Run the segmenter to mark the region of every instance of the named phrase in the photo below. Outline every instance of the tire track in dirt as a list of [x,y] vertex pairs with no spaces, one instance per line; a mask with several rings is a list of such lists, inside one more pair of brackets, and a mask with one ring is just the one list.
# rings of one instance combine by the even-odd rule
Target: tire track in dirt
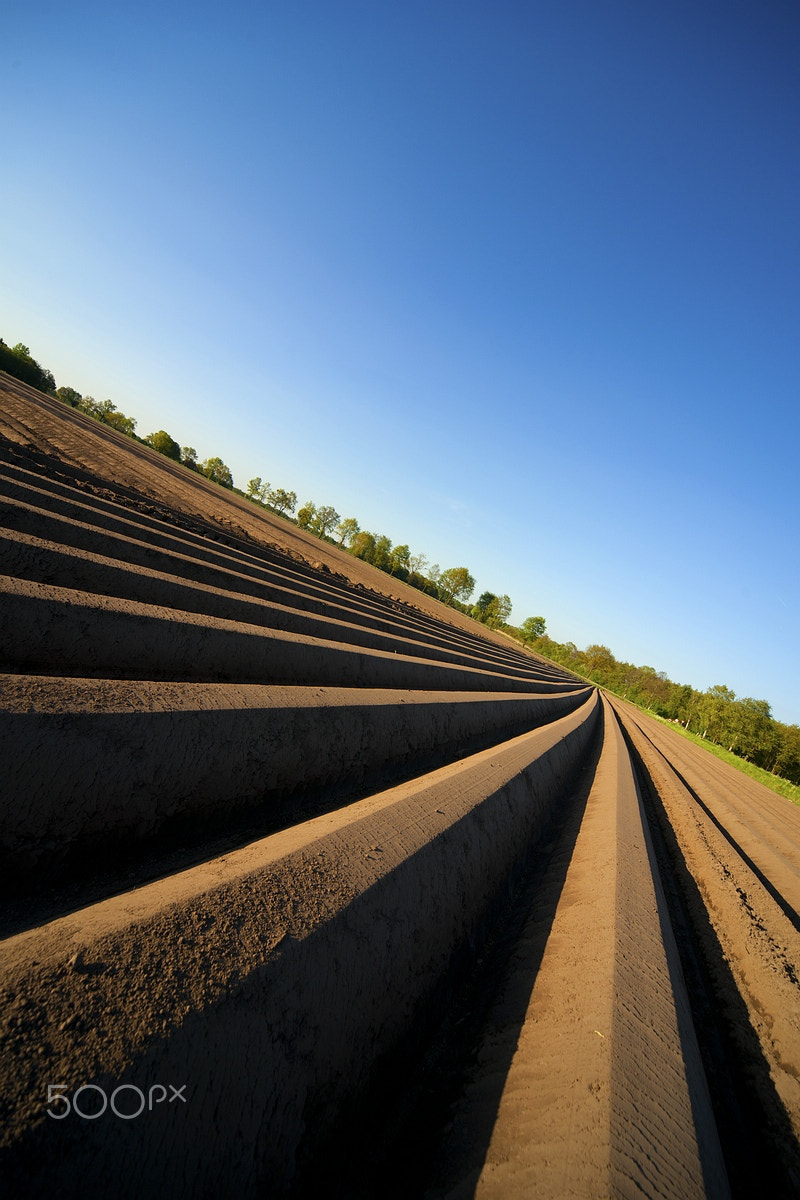
[[[665,740],[660,726],[619,700],[613,700],[640,765],[644,787],[649,790],[670,851],[681,903],[686,906],[689,953],[700,957],[705,981],[696,988],[696,1004],[706,1044],[708,1078],[717,1078],[715,1097],[731,1160],[741,1159],[738,1174],[747,1181],[736,1194],[748,1197],[755,1188],[773,1196],[794,1196],[800,1186],[800,992],[800,937],[771,886],[765,886],[750,860],[708,807],[715,800],[701,780],[710,777],[716,790],[720,783],[706,767],[704,751],[687,743],[688,755],[680,747],[675,757],[704,792],[698,797],[656,743],[671,745],[675,734]],[[757,816],[750,847],[767,862],[762,821]],[[786,801],[786,810],[778,824],[783,830],[794,825],[795,812]],[[741,794],[759,800],[752,788],[743,788]],[[774,807],[765,797],[764,811]]]
[[716,760],[671,729],[654,722],[648,730],[649,740],[669,762],[681,781],[728,840],[736,855],[740,856],[768,889],[798,930],[800,923],[800,809],[760,785],[726,763]]

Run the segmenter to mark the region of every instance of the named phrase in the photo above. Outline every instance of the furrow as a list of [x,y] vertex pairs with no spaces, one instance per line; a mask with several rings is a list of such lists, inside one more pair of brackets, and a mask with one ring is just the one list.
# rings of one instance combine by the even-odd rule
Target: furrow
[[561,718],[587,701],[587,688],[564,696],[535,697],[332,688],[266,687],[253,685],[129,683],[123,690],[117,681],[1,676],[0,752],[6,765],[4,784],[10,794],[26,798],[7,815],[0,836],[0,863],[5,887],[51,880],[65,869],[88,871],[92,858],[131,853],[137,841],[149,846],[164,827],[196,833],[205,823],[220,826],[245,810],[256,810],[263,824],[291,819],[291,797],[301,795],[304,807],[333,807],[343,792],[364,791],[432,759],[455,758]]
[[[436,1177],[451,1197],[608,1197],[642,1195],[651,1197],[728,1196],[728,1185],[681,972],[647,828],[630,761],[614,714],[605,706],[602,750],[577,834],[565,830],[520,937],[450,1123],[451,1128],[437,1155]],[[555,891],[551,909],[547,890]]]
[[[380,649],[478,669],[498,665],[486,657],[406,636],[391,623],[376,620],[375,625],[359,624],[323,612],[313,613],[275,602],[268,591],[265,599],[181,578],[176,575],[64,546],[8,530],[0,539],[0,571],[12,578],[49,585],[64,586],[98,596],[110,596],[236,622],[272,628],[373,649]],[[502,671],[510,677],[532,679],[540,676],[531,666],[503,666]]]
[[469,667],[458,667],[406,655],[368,649],[165,608],[0,577],[0,668],[9,672],[46,673],[56,665],[58,674],[117,675],[138,678],[430,689],[553,693],[574,690],[574,685],[521,680]]
[[[299,1162],[333,1128],[337,1113],[366,1086],[380,1061],[401,1043],[446,981],[458,950],[475,932],[493,900],[558,803],[593,737],[599,706],[595,693],[578,711],[544,728],[178,875],[4,941],[0,950],[6,993],[3,1097],[4,1177],[30,1195],[135,1194],[182,1194],[189,1179],[193,1195],[214,1191],[221,1180],[239,1195],[290,1189]],[[185,1088],[186,1109],[161,1110],[142,1121],[106,1121],[101,1136],[87,1136],[85,1120],[48,1120],[39,1063],[45,1030],[50,1075],[70,1091],[88,1084],[114,1095],[121,1086],[139,1087],[145,1096],[161,1083]]]
[[[46,573],[66,570],[69,587],[80,586],[72,580],[71,567],[86,575],[90,558],[111,560],[159,575],[178,576],[185,582],[237,593],[280,608],[289,608],[378,630],[390,636],[414,639],[450,652],[473,653],[477,661],[522,678],[534,678],[541,674],[534,659],[518,654],[515,658],[494,653],[490,646],[440,626],[438,633],[430,634],[424,624],[395,611],[390,613],[351,594],[343,605],[339,595],[330,596],[324,586],[301,585],[296,588],[279,581],[268,565],[254,559],[246,563],[217,553],[207,546],[190,547],[200,559],[181,552],[187,548],[173,538],[176,548],[171,552],[131,535],[138,530],[130,523],[131,534],[108,535],[103,529],[13,501],[3,506],[2,522],[8,532],[0,542],[0,550],[9,574],[37,580]],[[48,545],[56,547],[60,553],[46,550]],[[72,554],[74,564],[64,560]],[[26,543],[31,549],[26,556]]]

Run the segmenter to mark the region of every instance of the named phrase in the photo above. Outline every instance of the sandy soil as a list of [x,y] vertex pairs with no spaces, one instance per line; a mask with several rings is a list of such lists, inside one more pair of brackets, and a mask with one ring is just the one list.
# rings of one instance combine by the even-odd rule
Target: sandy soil
[[[800,1192],[800,812],[635,709],[614,700],[448,608],[120,435],[0,375],[0,740],[6,765],[0,846],[10,902],[1,949],[4,1048],[3,1170],[18,1194],[196,1194],[390,1196],[789,1196]],[[189,1103],[151,1109],[135,1120],[48,1116],[47,1087],[146,1089],[186,1082]]]

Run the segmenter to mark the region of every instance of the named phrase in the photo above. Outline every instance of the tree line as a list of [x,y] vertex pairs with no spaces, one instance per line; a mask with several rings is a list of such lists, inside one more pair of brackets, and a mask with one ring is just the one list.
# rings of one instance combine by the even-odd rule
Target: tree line
[[363,530],[355,517],[342,518],[332,505],[317,505],[310,500],[297,511],[297,492],[281,487],[273,487],[259,476],[250,480],[244,493],[236,488],[230,468],[217,456],[199,462],[194,447],[181,445],[165,430],[158,430],[141,438],[136,435],[136,420],[121,412],[110,399],[99,401],[83,395],[71,386],[57,386],[53,374],[38,363],[22,342],[10,348],[0,338],[0,368],[45,393],[134,439],[150,446],[159,453],[291,521],[301,528],[348,551],[354,556],[495,628],[503,627],[511,610],[509,597],[485,592],[471,609],[467,603],[475,590],[475,579],[466,567],[453,567],[441,570],[438,564],[429,564],[425,554],[412,554],[408,544],[394,545],[387,536]]
[[408,543],[394,544],[387,535],[363,529],[355,516],[344,517],[330,504],[319,505],[309,500],[296,511],[297,492],[272,487],[258,476],[250,480],[244,495],[249,499],[292,521],[299,527],[348,552],[353,556],[400,580],[491,628],[503,630],[523,642],[530,644],[545,634],[545,619],[540,616],[528,617],[518,629],[507,624],[513,605],[508,595],[484,591],[471,607],[469,602],[477,582],[466,566],[457,566],[442,570],[437,562],[431,564],[423,552],[412,553]]
[[582,651],[571,642],[560,644],[545,635],[536,641],[535,650],[553,661],[653,713],[675,723],[754,765],[800,786],[800,726],[783,724],[772,716],[769,703],[765,700],[737,696],[730,688],[720,683],[701,692],[687,684],[675,683],[662,671],[617,660],[607,645],[592,644]]
[[674,683],[662,671],[617,660],[607,646],[594,644],[580,651],[573,642],[559,643],[547,636],[544,616],[529,616],[518,627],[508,624],[513,605],[508,595],[484,591],[470,607],[469,603],[477,583],[465,566],[442,569],[420,552],[413,553],[407,543],[394,544],[388,536],[363,529],[355,516],[342,517],[333,505],[308,501],[297,509],[297,492],[265,483],[259,475],[250,480],[244,493],[235,487],[231,470],[218,456],[199,461],[194,447],[181,445],[163,429],[140,438],[135,434],[136,420],[120,412],[111,400],[98,401],[67,386],[57,387],[52,373],[39,365],[22,343],[9,348],[0,337],[0,368],[22,381],[134,439],[292,523],[436,599],[536,650],[539,654],[659,716],[676,723],[753,764],[800,785],[800,728],[773,719],[768,701],[738,696],[725,685],[715,685],[703,693],[685,684]]
[[297,509],[297,493],[283,488],[273,488],[258,475],[249,481],[245,494],[247,498],[290,520],[300,528],[348,552],[353,556],[466,613],[472,613],[466,605],[475,588],[475,579],[466,567],[453,567],[442,570],[437,563],[430,564],[425,553],[412,553],[408,543],[395,545],[387,535],[363,529],[355,516],[342,517],[332,504],[318,505],[310,500]]
[[199,463],[194,447],[180,445],[163,429],[139,438],[135,432],[137,421],[118,410],[113,401],[109,399],[98,401],[89,395],[83,395],[71,386],[57,386],[53,374],[33,358],[28,347],[20,343],[10,348],[0,337],[0,369],[31,386],[131,438],[155,449],[166,456],[226,487],[233,488],[233,478],[230,470],[219,457],[211,457]]

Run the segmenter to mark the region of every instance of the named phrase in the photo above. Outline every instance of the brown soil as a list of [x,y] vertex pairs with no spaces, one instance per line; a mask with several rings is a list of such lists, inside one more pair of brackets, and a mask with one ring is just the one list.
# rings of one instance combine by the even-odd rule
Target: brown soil
[[[10,902],[0,954],[3,993],[3,1174],[17,1195],[203,1194],[387,1196],[790,1196],[800,1190],[800,812],[630,706],[611,700],[501,636],[138,444],[0,374],[0,592],[3,791],[0,849]],[[129,1112],[138,1088],[151,1103],[136,1119],[90,1112],[103,1093]],[[48,1085],[58,1085],[89,1117],[47,1099]],[[163,1103],[159,1087],[186,1085],[186,1102]]]

